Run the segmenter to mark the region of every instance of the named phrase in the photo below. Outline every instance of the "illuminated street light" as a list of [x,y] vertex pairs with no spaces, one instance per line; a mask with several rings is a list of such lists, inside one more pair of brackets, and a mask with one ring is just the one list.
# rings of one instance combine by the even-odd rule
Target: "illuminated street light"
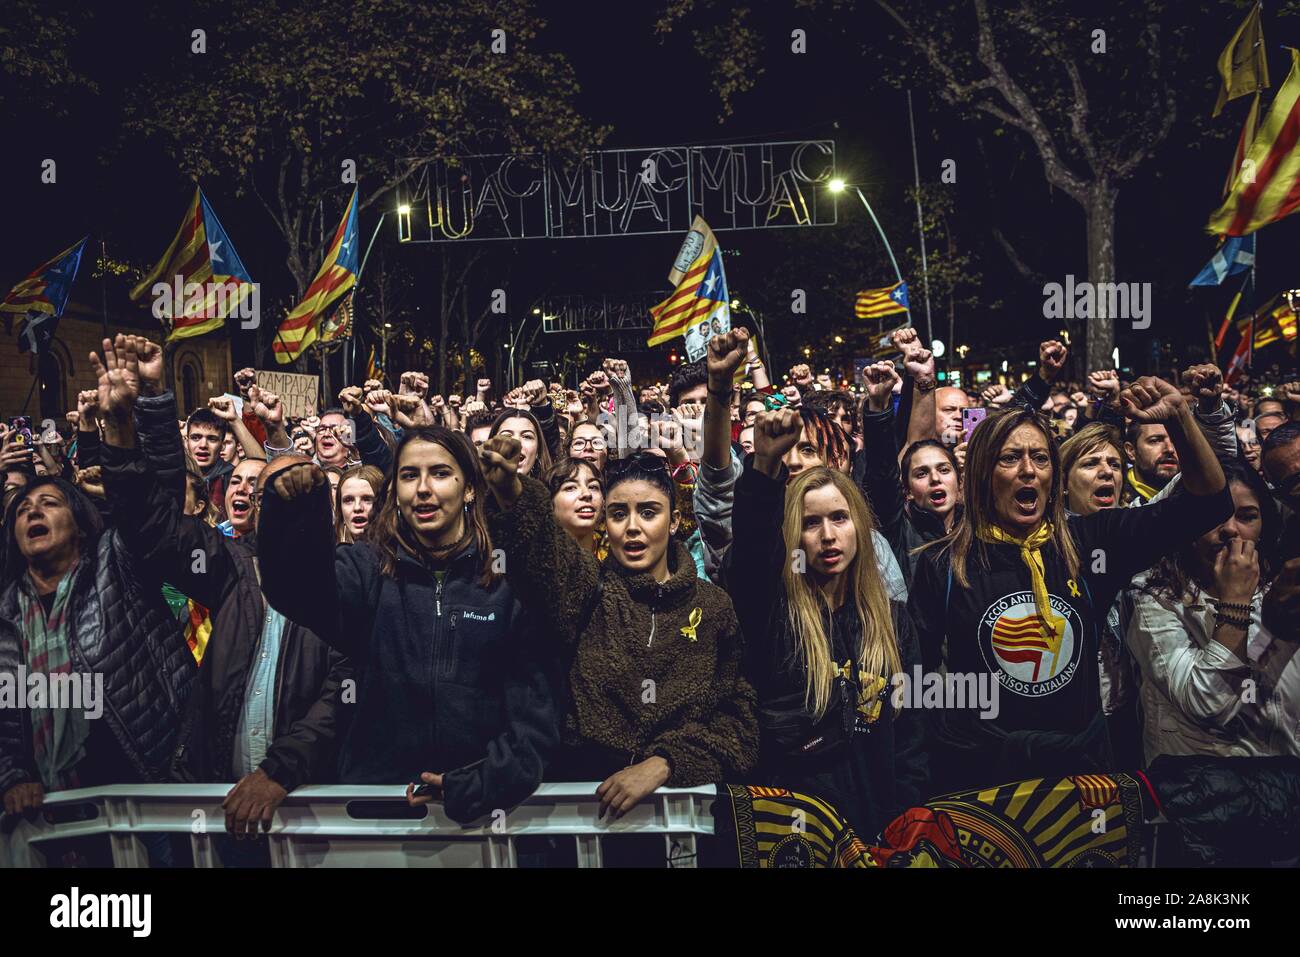
[[843,340],[842,336],[836,335],[834,338],[834,342],[837,344],[843,344],[844,340]]
[[828,189],[833,193],[840,193],[844,191],[846,187],[845,181],[841,178],[836,177],[830,180],[828,184]]

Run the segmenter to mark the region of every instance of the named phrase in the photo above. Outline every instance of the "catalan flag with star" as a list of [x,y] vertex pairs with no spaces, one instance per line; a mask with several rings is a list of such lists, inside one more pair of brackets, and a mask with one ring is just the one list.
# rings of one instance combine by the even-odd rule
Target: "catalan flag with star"
[[21,352],[41,353],[54,334],[55,328],[66,304],[88,236],[39,266],[12,289],[0,305],[0,313],[5,314],[7,320],[16,316],[25,322],[19,332],[19,348]]
[[299,358],[307,347],[321,338],[323,321],[331,306],[355,286],[358,267],[358,196],[355,188],[342,219],[327,250],[323,263],[306,292],[303,300],[282,320],[272,350],[278,364],[287,364]]
[[703,218],[697,215],[685,239],[669,276],[669,281],[675,286],[674,293],[650,310],[654,325],[646,345],[655,346],[685,334],[690,327],[717,317],[726,319],[724,324],[729,330],[730,304],[720,249],[712,232]]
[[[253,282],[201,188],[197,188],[176,235],[158,263],[130,293],[132,301],[140,302],[147,296],[155,296],[155,315],[171,326],[167,341],[194,337],[222,329],[228,317],[253,294]],[[160,282],[169,288],[165,295],[157,296],[154,290]],[[202,286],[201,292],[185,291],[194,284]]]
[[910,310],[907,282],[901,281],[891,286],[875,289],[865,290],[858,292],[855,301],[855,316],[860,319],[877,318]]

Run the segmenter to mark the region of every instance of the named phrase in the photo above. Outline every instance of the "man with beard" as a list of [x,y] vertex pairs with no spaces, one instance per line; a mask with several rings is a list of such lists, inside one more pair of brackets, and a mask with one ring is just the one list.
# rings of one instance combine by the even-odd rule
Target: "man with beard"
[[[110,398],[113,426],[102,448],[105,485],[128,552],[211,612],[212,625],[177,757],[177,774],[199,781],[238,781],[226,798],[228,832],[254,837],[260,825],[269,828],[275,808],[299,784],[332,780],[340,689],[351,670],[344,659],[310,632],[284,620],[263,598],[255,548],[258,503],[267,480],[304,457],[282,457],[269,464],[246,460],[230,490],[232,520],[243,533],[235,540],[183,511],[182,475],[173,468],[179,453],[175,427],[170,421],[173,395],[157,390],[162,366],[160,352],[156,363],[137,363],[145,397],[138,396],[133,375],[117,378]],[[154,353],[136,337],[119,337],[116,350],[106,349],[108,367],[136,370],[137,356]],[[222,843],[219,848],[227,865],[269,865],[267,846]]]
[[[1134,497],[1129,506],[1139,506],[1149,502],[1169,485],[1180,469],[1178,453],[1163,423],[1130,422],[1126,431],[1125,454],[1131,464],[1125,481]],[[1193,408],[1195,421],[1219,460],[1233,459],[1238,454],[1233,410],[1222,399],[1223,383],[1221,370],[1211,363],[1189,367],[1183,375],[1184,385],[1195,399]]]

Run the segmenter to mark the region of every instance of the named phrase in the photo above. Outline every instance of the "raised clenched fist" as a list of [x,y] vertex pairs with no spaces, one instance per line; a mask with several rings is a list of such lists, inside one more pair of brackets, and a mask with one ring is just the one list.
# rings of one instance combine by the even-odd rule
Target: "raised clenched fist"
[[613,391],[607,375],[604,371],[595,371],[590,374],[587,381],[594,390],[597,396],[609,395]]
[[895,385],[902,381],[892,361],[881,361],[866,367],[863,371],[864,384],[869,411],[883,412],[888,406]]
[[150,392],[158,390],[164,376],[164,366],[162,347],[143,336],[130,337],[134,342],[137,359],[138,372],[142,388]]
[[208,403],[209,409],[221,419],[228,422],[234,422],[237,417],[232,398],[222,396],[209,398]]
[[1121,387],[1117,370],[1098,370],[1088,373],[1088,391],[1098,398],[1109,404],[1117,402]]
[[1207,363],[1190,366],[1184,373],[1184,381],[1201,405],[1203,409],[1209,412],[1217,411],[1222,402],[1223,378],[1221,370],[1214,364]]
[[401,374],[400,378],[399,391],[403,394],[414,395],[422,398],[426,395],[428,388],[428,377],[425,373],[407,371]]
[[522,388],[521,393],[522,401],[529,407],[543,406],[547,401],[547,388],[545,382],[539,379],[533,379],[526,382]]
[[628,363],[624,360],[616,358],[610,358],[604,360],[602,364],[602,370],[608,378],[630,379],[630,371]]
[[814,382],[812,372],[808,364],[804,363],[800,363],[793,366],[790,371],[790,377],[793,382],[802,389],[806,389],[811,387]]
[[363,393],[367,395],[373,391],[384,389],[383,383],[377,379],[366,379],[362,387]]
[[252,404],[254,415],[263,422],[272,426],[283,424],[284,418],[284,410],[279,396],[267,390],[252,385],[249,390],[249,400]]
[[481,464],[486,481],[493,494],[501,504],[508,507],[517,499],[521,491],[521,485],[518,474],[518,467],[522,446],[518,439],[510,435],[499,434],[486,440],[479,451]]
[[1156,423],[1170,421],[1178,415],[1184,406],[1183,396],[1175,386],[1161,379],[1147,376],[1140,378],[1128,388],[1122,391],[1120,398],[1124,414],[1135,421],[1143,423]]
[[782,387],[781,393],[785,398],[788,406],[793,407],[798,407],[801,403],[801,394],[799,389],[794,385]]
[[393,398],[391,392],[382,388],[376,388],[365,393],[364,401],[368,409],[374,414],[383,414],[392,417],[392,402]]
[[714,336],[709,342],[706,360],[710,391],[730,392],[735,372],[745,360],[750,343],[749,331],[743,328],[737,328],[726,333]]
[[354,415],[364,410],[365,406],[363,402],[362,390],[355,386],[350,386],[343,389],[338,396],[340,404],[348,415]]
[[1040,343],[1040,369],[1043,378],[1050,382],[1055,380],[1063,368],[1068,356],[1068,349],[1063,343],[1057,340],[1048,340]]
[[770,477],[775,477],[782,459],[797,443],[802,432],[802,419],[799,413],[791,408],[758,413],[754,426],[754,468]]
[[921,347],[904,354],[904,366],[913,380],[914,384],[924,390],[932,389],[936,383],[936,365],[932,354],[929,350]]
[[924,347],[915,328],[908,326],[893,331],[890,336],[891,341],[896,348],[906,357]]
[[249,388],[256,384],[256,371],[250,367],[245,367],[236,372],[234,378],[237,389],[241,397],[247,398]]
[[984,402],[989,405],[997,407],[1004,406],[1010,403],[1014,395],[1006,386],[999,383],[988,387],[982,391],[981,396]]
[[324,471],[313,463],[299,463],[287,467],[271,480],[272,488],[280,498],[286,501],[293,501],[328,483],[328,479]]

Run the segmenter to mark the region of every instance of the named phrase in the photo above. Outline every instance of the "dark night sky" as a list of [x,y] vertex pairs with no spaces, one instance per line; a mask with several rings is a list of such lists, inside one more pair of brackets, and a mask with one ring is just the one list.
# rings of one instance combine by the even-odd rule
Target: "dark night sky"
[[[766,73],[757,89],[740,97],[735,115],[722,125],[707,83],[708,66],[695,55],[684,32],[660,45],[652,30],[659,3],[546,2],[540,5],[549,22],[541,43],[567,55],[583,88],[578,107],[593,122],[614,125],[607,147],[631,147],[767,139],[834,138],[844,174],[867,189],[897,250],[915,242],[915,219],[902,194],[912,179],[904,93],[861,81],[861,45],[876,23],[864,14],[847,14],[831,21],[765,8],[758,13],[770,38]],[[87,233],[105,237],[111,254],[146,266],[154,262],[174,233],[192,187],[167,158],[153,148],[127,142],[106,157],[106,145],[116,142],[121,91],[147,73],[163,44],[188,43],[188,34],[161,33],[158,19],[95,15],[90,38],[78,48],[78,64],[102,85],[101,97],[72,102],[67,120],[32,115],[19,104],[6,122],[32,134],[10,137],[0,156],[0,202],[6,228],[0,231],[0,284],[7,288],[44,258]],[[987,232],[993,217],[1038,270],[1052,279],[1086,272],[1081,213],[1067,197],[1049,191],[1036,157],[1016,161],[1010,149],[993,154],[998,168],[984,170],[974,131],[925,94],[916,97],[922,175],[934,178],[944,157],[958,159],[957,215],[984,268],[986,299],[1005,303],[1000,314],[971,310],[960,314],[957,338],[979,346],[1033,341],[1055,333],[1041,317],[1042,291],[1015,274]],[[1232,144],[1226,140],[1195,150],[1169,145],[1121,193],[1117,255],[1121,280],[1156,283],[1156,321],[1164,318],[1168,341],[1204,342],[1205,317],[1219,315],[1230,294],[1225,289],[1192,295],[1183,287],[1213,251],[1202,224],[1216,203]],[[522,242],[497,254],[510,257],[518,290],[529,298],[550,286],[591,293],[662,288],[678,236]],[[256,201],[235,198],[227,185],[215,183],[204,187],[252,276],[283,295],[291,286],[277,238]],[[720,235],[724,246],[744,252],[727,266],[732,293],[741,295],[771,268],[780,246],[770,234],[748,231]],[[1291,221],[1268,227],[1260,241],[1261,293],[1300,284],[1292,271],[1297,225]],[[387,229],[379,241],[422,279],[435,273],[439,245],[400,246]],[[1237,20],[1230,10],[1205,24],[1206,73]],[[1298,42],[1275,20],[1266,23],[1275,88],[1286,75],[1282,42]],[[859,206],[841,203],[839,230],[872,230]],[[99,291],[84,262],[73,298],[98,304]],[[787,37],[795,25],[809,29],[810,54],[790,55]],[[48,155],[59,161],[57,186],[40,184],[40,161]],[[890,269],[881,248],[877,272],[863,281],[888,280]],[[1146,350],[1151,337],[1132,342],[1121,336],[1121,350]],[[375,219],[364,213],[361,230],[367,238]],[[326,217],[332,225],[341,211],[327,205]],[[130,309],[119,291],[113,311]],[[1094,95],[1094,109],[1105,110],[1104,96]]]

